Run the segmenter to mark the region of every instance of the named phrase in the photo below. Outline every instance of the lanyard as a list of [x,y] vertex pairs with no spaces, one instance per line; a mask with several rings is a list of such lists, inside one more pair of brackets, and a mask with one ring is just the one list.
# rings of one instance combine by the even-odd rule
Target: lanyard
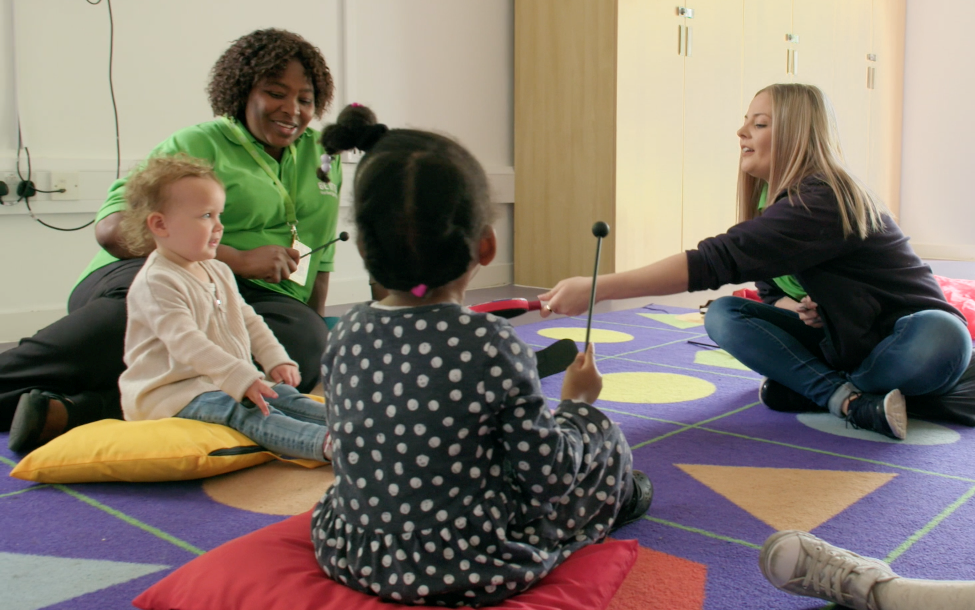
[[[271,179],[281,195],[284,203],[287,222],[291,228],[293,238],[297,241],[297,220],[293,194],[284,186],[278,176],[261,156],[255,146],[244,134],[240,126],[234,121],[225,116],[220,117],[235,136],[239,142]],[[289,149],[292,160],[292,183],[293,189],[297,184],[297,161],[295,144],[290,144]]]

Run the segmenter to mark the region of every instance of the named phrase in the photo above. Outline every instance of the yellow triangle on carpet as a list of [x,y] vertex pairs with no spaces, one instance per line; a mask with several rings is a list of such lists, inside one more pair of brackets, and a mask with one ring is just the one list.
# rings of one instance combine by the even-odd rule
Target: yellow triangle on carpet
[[709,465],[675,464],[683,471],[760,520],[778,530],[795,529],[810,531],[827,521],[897,476],[891,473],[720,466]]
[[701,365],[719,367],[747,371],[751,370],[724,350],[718,349],[703,349],[695,354],[694,362]]
[[685,329],[703,325],[703,316],[697,313],[685,314],[660,314],[638,313],[638,315],[681,329]]

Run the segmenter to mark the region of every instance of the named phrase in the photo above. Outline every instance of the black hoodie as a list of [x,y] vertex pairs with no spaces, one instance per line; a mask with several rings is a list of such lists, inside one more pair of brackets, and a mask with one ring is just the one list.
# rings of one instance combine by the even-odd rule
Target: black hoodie
[[884,229],[863,239],[856,235],[844,237],[837,199],[827,184],[817,178],[807,178],[799,185],[800,200],[782,195],[758,217],[735,225],[726,233],[700,241],[697,250],[688,250],[689,291],[715,289],[723,285],[765,280],[792,274],[816,304],[824,324],[825,336],[821,346],[828,363],[838,369],[851,372],[868,356],[875,346],[890,334],[898,318],[923,310],[939,309],[955,315],[964,323],[964,316],[948,303],[929,266],[922,262],[892,218],[884,216]]

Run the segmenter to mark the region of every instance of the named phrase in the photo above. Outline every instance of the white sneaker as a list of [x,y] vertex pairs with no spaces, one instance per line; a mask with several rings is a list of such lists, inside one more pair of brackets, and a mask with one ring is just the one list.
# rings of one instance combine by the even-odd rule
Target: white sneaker
[[861,610],[879,610],[872,592],[875,583],[889,581],[898,577],[885,562],[875,559],[862,557],[852,552],[833,546],[807,532],[788,530],[777,532],[768,538],[761,549],[759,560],[761,571],[768,581],[778,589],[797,595],[814,597]]

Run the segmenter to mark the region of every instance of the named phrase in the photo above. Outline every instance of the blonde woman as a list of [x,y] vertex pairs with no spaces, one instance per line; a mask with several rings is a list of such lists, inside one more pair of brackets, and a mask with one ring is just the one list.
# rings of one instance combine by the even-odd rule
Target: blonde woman
[[[711,338],[745,365],[767,377],[760,391],[761,402],[778,411],[825,409],[855,425],[899,440],[907,437],[906,396],[938,395],[951,390],[969,364],[973,347],[963,316],[948,304],[929,267],[920,260],[887,210],[843,167],[830,103],[816,86],[777,83],[755,95],[740,129],[739,222],[724,234],[703,240],[696,250],[688,250],[639,269],[598,278],[597,301],[719,288],[725,284],[758,281],[763,293],[763,303],[732,297],[719,298],[709,307],[704,326]],[[587,310],[591,279],[579,277],[564,280],[539,298],[547,303],[542,314],[577,315]]]

